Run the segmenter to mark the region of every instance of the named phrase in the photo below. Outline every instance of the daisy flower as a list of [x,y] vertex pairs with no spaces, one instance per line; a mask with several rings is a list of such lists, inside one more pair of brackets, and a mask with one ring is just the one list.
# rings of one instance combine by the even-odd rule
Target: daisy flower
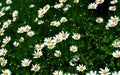
[[54,7],[55,9],[59,9],[63,7],[64,6],[63,3],[58,3],[60,4],[55,4]]
[[118,58],[120,57],[120,51],[118,50],[112,53],[113,57]]
[[0,17],[4,16],[6,14],[2,11],[0,11]]
[[105,1],[103,0],[96,0],[97,5],[98,4],[101,4]]
[[116,6],[110,6],[109,9],[111,11],[116,11]]
[[75,52],[77,52],[78,51],[78,47],[73,45],[70,47],[70,51]]
[[61,23],[67,22],[68,21],[66,17],[62,17],[60,20]]
[[99,70],[100,75],[110,75],[110,71],[109,73],[110,69],[108,69],[106,66],[105,69],[100,68],[100,72]]
[[6,66],[7,62],[8,64],[7,59],[6,61],[5,59],[1,61],[1,66]]
[[12,17],[14,17],[18,16],[18,11],[16,10],[14,10],[12,14]]
[[39,58],[43,55],[42,51],[37,51],[39,50],[33,52],[35,53],[33,55],[35,56],[32,58]]
[[98,71],[92,71],[92,70],[88,73],[85,74],[88,75],[98,75],[97,72]]
[[0,61],[1,63],[4,59],[4,57],[0,57]]
[[5,56],[7,52],[8,51],[4,48],[3,48],[1,49],[0,50],[0,56]]
[[5,44],[9,43],[11,41],[11,37],[10,36],[6,36],[3,40],[2,42]]
[[54,54],[54,56],[59,57],[61,56],[61,51],[60,50],[56,50]]
[[48,37],[50,38],[45,38],[44,41],[45,46],[46,45],[50,45],[52,42],[52,37]]
[[53,49],[55,47],[56,43],[49,43],[51,44],[47,45],[49,49]]
[[34,4],[32,4],[28,7],[30,8],[34,8]]
[[24,68],[25,67],[29,66],[32,61],[33,60],[26,59],[25,57],[24,61],[23,59],[21,64]]
[[62,31],[62,33],[61,31],[58,35],[61,37],[62,37],[63,40],[65,40],[69,37],[69,33],[67,32]]
[[96,23],[102,23],[103,22],[103,18],[99,17],[96,19]]
[[114,43],[112,44],[115,48],[119,48],[120,46],[120,41],[114,41]]
[[120,21],[119,17],[115,16],[111,16],[109,22],[112,22],[110,21],[117,23]]
[[20,37],[19,42],[23,42],[24,41],[24,37]]
[[59,0],[60,3],[64,3],[68,0]]
[[25,27],[20,27],[19,29],[18,27],[17,33],[24,33],[25,31]]
[[2,74],[0,75],[11,75],[13,73],[8,69],[4,69],[6,70],[2,70]]
[[13,44],[16,48],[17,47],[19,46],[19,42],[15,42],[17,41],[13,42]]
[[6,0],[6,4],[12,4],[12,0]]
[[36,65],[32,65],[31,71],[35,71],[36,72],[40,70],[40,68],[39,64],[34,64]]
[[55,43],[59,43],[63,40],[62,37],[58,36],[60,35],[55,35],[57,36],[53,37],[53,42]]
[[33,37],[35,35],[34,31],[28,31],[27,34],[29,37]]
[[76,68],[78,71],[83,72],[85,69],[86,71],[86,66],[82,65],[79,64]]
[[25,28],[25,32],[27,32],[31,30],[31,27],[28,25],[26,25]]
[[58,71],[53,72],[53,75],[63,75],[63,71],[60,70]]
[[80,38],[81,37],[79,33],[74,33],[72,37],[74,40],[79,40]]
[[42,50],[44,46],[44,44],[35,44],[35,50]]
[[116,72],[115,70],[112,74],[113,75],[120,75],[120,71]]
[[79,0],[74,0],[73,3],[79,3]]
[[0,34],[1,36],[4,35],[4,31],[5,31],[2,27],[0,30]]
[[99,6],[95,3],[91,3],[88,5],[88,9],[97,9],[97,6]]
[[112,4],[117,4],[118,2],[118,0],[113,0],[109,3]]

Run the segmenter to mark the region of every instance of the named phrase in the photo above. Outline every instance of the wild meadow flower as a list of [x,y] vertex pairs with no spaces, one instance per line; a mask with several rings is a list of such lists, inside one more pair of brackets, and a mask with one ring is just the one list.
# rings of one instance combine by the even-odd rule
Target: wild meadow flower
[[112,44],[115,48],[119,48],[120,46],[120,41],[114,41],[114,43]]
[[55,35],[53,38],[53,42],[55,43],[59,43],[63,40],[61,36],[60,38],[60,35]]
[[33,31],[28,31],[27,34],[29,37],[33,37],[35,34],[35,32]]
[[45,12],[45,13],[50,9],[50,5],[45,5],[43,8],[43,9]]
[[109,9],[109,11],[116,11],[116,6],[110,6]]
[[4,57],[0,57],[0,61],[1,63],[4,59]]
[[60,31],[58,35],[62,38],[62,40],[66,40],[69,36],[69,33],[67,32],[61,31],[61,33]]
[[73,3],[79,3],[79,0],[74,0]]
[[42,50],[44,46],[44,44],[35,44],[35,48],[34,46],[35,50]]
[[59,0],[60,3],[64,3],[68,0]]
[[55,71],[54,70],[53,75],[63,75],[63,71],[59,70],[60,71]]
[[4,35],[4,31],[5,31],[2,27],[0,30],[0,34],[1,36]]
[[5,44],[9,43],[11,41],[11,37],[10,36],[6,36],[3,40],[2,42]]
[[4,16],[6,14],[2,11],[0,11],[0,17]]
[[31,71],[32,71],[36,72],[40,70],[40,68],[39,64],[34,64],[36,65],[32,65]]
[[118,58],[120,57],[120,51],[118,50],[116,50],[116,51],[112,53],[113,57]]
[[54,7],[55,9],[59,9],[63,7],[65,5],[62,3],[57,3],[59,4],[55,4]]
[[79,40],[80,38],[81,37],[79,33],[74,33],[72,37],[74,40]]
[[12,0],[6,0],[6,4],[12,4]]
[[88,9],[97,9],[97,6],[99,6],[95,3],[91,3],[88,5]]
[[66,17],[62,17],[60,20],[61,23],[67,22],[68,21]]
[[50,24],[50,26],[54,26],[59,27],[61,23],[58,21],[52,21]]
[[109,73],[110,69],[108,69],[106,66],[105,69],[100,68],[100,72],[99,70],[100,75],[110,75],[110,71]]
[[27,32],[31,30],[31,26],[30,25],[26,25],[25,28],[25,32]]
[[115,70],[112,74],[113,75],[120,75],[120,71],[116,72]]
[[8,21],[4,22],[2,28],[9,28],[7,27],[11,24],[11,20],[6,20]]
[[12,14],[12,17],[14,17],[18,16],[18,11],[16,10],[14,10]]
[[2,74],[0,75],[12,75],[12,72],[8,69],[4,69],[6,70],[2,70]]
[[38,23],[40,25],[44,23],[44,21],[43,20],[39,20]]
[[76,68],[78,71],[83,72],[85,69],[86,71],[86,66],[79,64]]
[[4,48],[3,48],[1,49],[0,50],[0,56],[5,56],[6,55],[8,51]]
[[35,53],[33,55],[35,56],[32,58],[39,58],[43,55],[42,51],[37,51],[39,50],[33,52]]
[[117,23],[120,21],[120,18],[116,16],[111,16],[109,20],[110,23],[111,21]]
[[29,66],[32,61],[32,60],[24,58],[22,61],[22,64],[21,62],[22,67],[25,67]]
[[52,37],[48,37],[50,38],[45,38],[44,41],[45,46],[46,45],[50,45],[52,42]]
[[28,7],[30,8],[34,8],[34,4],[32,4]]
[[8,62],[7,63],[7,59],[3,59],[1,62],[1,66],[6,66]]
[[98,75],[97,72],[98,71],[94,71],[92,70],[88,73],[85,74],[88,75]]
[[17,33],[24,33],[25,31],[25,27],[20,27],[19,29],[18,27]]
[[20,37],[19,42],[23,42],[24,41],[24,37]]
[[19,42],[15,41],[13,42],[13,46],[18,47],[19,46]]
[[110,4],[117,4],[118,2],[118,0],[114,0],[110,1]]
[[60,57],[61,55],[61,51],[60,50],[56,50],[54,54],[55,57]]
[[102,23],[103,22],[103,18],[99,17],[96,19],[96,23]]
[[95,2],[98,4],[100,4],[104,3],[104,0],[96,0]]
[[55,48],[56,43],[54,42],[50,43],[48,46],[47,44],[48,49],[52,49]]
[[73,45],[71,46],[70,47],[70,51],[75,52],[79,51],[78,50],[78,47]]

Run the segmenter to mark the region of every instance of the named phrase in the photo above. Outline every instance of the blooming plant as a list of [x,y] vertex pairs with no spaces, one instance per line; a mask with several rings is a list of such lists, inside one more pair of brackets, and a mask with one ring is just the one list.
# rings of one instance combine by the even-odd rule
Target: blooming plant
[[120,18],[120,0],[0,0],[0,75],[120,75],[120,22],[119,24]]

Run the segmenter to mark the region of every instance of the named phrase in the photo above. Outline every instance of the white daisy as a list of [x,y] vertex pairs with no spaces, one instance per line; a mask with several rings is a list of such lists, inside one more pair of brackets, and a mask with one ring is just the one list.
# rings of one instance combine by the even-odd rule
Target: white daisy
[[19,46],[19,42],[15,42],[17,41],[13,42],[13,44],[16,48],[17,47]]
[[120,46],[120,41],[114,41],[114,43],[112,44],[115,48],[119,48]]
[[59,70],[60,71],[55,71],[54,70],[53,75],[63,75],[63,71]]
[[8,63],[6,59],[5,59],[1,61],[1,66],[6,66],[7,62]]
[[79,40],[80,38],[81,37],[79,33],[74,33],[72,37],[74,40]]
[[12,0],[6,0],[6,4],[12,4]]
[[72,45],[70,48],[70,51],[75,52],[79,51],[78,50],[77,46]]
[[116,72],[115,70],[112,74],[113,75],[120,75],[120,71]]
[[59,57],[61,56],[61,51],[60,50],[56,50],[54,54],[54,56]]
[[5,48],[1,48],[3,49],[0,49],[0,56],[5,56],[7,54],[7,50]]
[[61,38],[62,36],[62,40],[66,40],[69,36],[69,33],[67,32],[62,31],[58,34]]
[[35,50],[42,50],[44,46],[44,44],[35,44]]
[[2,42],[5,44],[9,43],[11,41],[11,37],[10,36],[6,36],[3,40]]
[[12,14],[12,17],[14,17],[18,16],[18,11],[16,10],[14,10]]
[[72,2],[76,3],[79,3],[79,0],[75,0]]
[[62,17],[60,20],[61,23],[67,22],[68,21],[66,17]]
[[103,22],[103,18],[99,17],[96,19],[96,23],[102,23]]
[[98,75],[97,72],[98,71],[92,71],[92,70],[88,73],[85,74],[88,75]]
[[27,34],[29,37],[33,37],[35,35],[34,31],[28,31]]
[[25,67],[29,66],[32,61],[33,60],[28,59],[24,58],[26,59],[23,59],[21,64],[24,68]]
[[35,56],[32,58],[39,58],[43,55],[42,52],[43,51],[37,51],[39,50],[33,52],[35,53],[33,55]]
[[4,69],[6,70],[2,70],[2,74],[0,75],[11,75],[13,73],[8,69]]
[[2,27],[0,30],[0,34],[1,36],[4,35],[4,31],[5,31]]
[[105,69],[100,68],[100,72],[99,70],[100,75],[110,75],[110,71],[109,73],[110,69],[108,69],[106,66]]
[[34,64],[36,65],[32,65],[31,71],[35,71],[36,72],[40,70],[40,68],[39,64]]
[[96,0],[97,5],[98,4],[101,4],[105,1],[103,0]]
[[88,9],[97,9],[97,6],[99,6],[95,3],[91,3],[88,5]]
[[118,58],[120,57],[120,51],[118,50],[112,53],[113,57]]
[[83,72],[85,69],[86,71],[86,66],[82,65],[79,64],[76,68],[78,71]]
[[116,6],[110,6],[109,9],[111,11],[116,11]]

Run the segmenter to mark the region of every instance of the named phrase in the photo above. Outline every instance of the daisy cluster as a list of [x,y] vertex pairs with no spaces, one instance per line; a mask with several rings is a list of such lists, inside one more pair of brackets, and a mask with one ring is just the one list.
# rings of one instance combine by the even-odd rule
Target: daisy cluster
[[[88,28],[89,30],[90,26],[86,27],[83,27],[77,23],[77,18],[81,17],[84,21],[83,16],[89,14],[84,13],[84,15],[82,13],[81,15],[77,14],[76,7],[82,7],[82,5],[79,6],[80,1],[78,0],[58,0],[57,2],[49,4],[49,3],[46,4],[41,2],[42,7],[37,6],[37,2],[35,5],[33,0],[33,3],[26,6],[27,1],[22,1],[26,3],[25,5],[21,4],[27,8],[25,9],[29,9],[30,11],[27,10],[22,13],[23,10],[22,7],[18,9],[13,9],[14,5],[12,4],[18,1],[8,0],[4,0],[4,2],[0,2],[0,18],[3,19],[0,23],[0,46],[1,44],[0,53],[0,74],[3,75],[19,75],[19,73],[24,75],[120,75],[120,71],[112,71],[118,69],[112,69],[111,67],[111,63],[109,66],[106,62],[105,65],[104,65],[98,61],[98,65],[96,60],[94,64],[93,63],[95,59],[101,57],[102,56],[97,55],[95,50],[93,49],[101,49],[105,48],[99,45],[104,37],[104,36],[100,38],[100,42],[96,37],[97,36],[92,36],[93,32],[87,33],[87,30],[83,30]],[[115,40],[114,40],[112,44],[109,41],[110,45],[111,50],[112,49],[116,49],[116,51],[107,52],[106,51],[100,53],[104,53],[100,55],[102,55],[106,52],[107,56],[108,54],[112,61],[110,62],[114,63],[113,61],[117,62],[120,57],[120,42],[119,38]],[[119,22],[120,20],[119,16],[114,15],[116,16],[110,16],[110,18],[107,23],[104,27],[106,31],[106,32],[114,27],[119,26]],[[88,9],[90,12],[93,8],[93,10],[97,10],[98,6],[104,4],[106,0],[95,0],[89,4],[85,10]],[[118,4],[118,0],[113,0],[109,2],[111,6],[107,7],[111,14],[112,13],[116,11],[116,5]],[[98,17],[94,19],[94,22],[101,25],[106,21],[103,17]],[[21,20],[20,16],[26,16],[26,13],[29,14],[27,17],[28,19]],[[50,14],[52,9],[52,13],[54,13],[54,11],[53,10],[61,12],[58,14],[52,15]],[[38,14],[33,16],[32,15],[34,15],[31,10],[37,10],[34,14]],[[52,17],[46,17],[49,13]],[[95,69],[93,68],[96,68],[96,63],[99,68]],[[55,19],[58,15],[60,14],[59,18]],[[94,54],[96,58],[90,59],[94,56]],[[100,61],[103,61],[107,59],[105,59],[101,59]],[[120,66],[118,62],[117,64],[118,68]],[[92,37],[92,38],[95,38],[91,40],[88,40]],[[115,63],[112,67],[116,67]],[[51,35],[50,32],[54,32]],[[91,49],[92,49],[91,53],[89,53]],[[10,32],[12,34],[7,34]],[[50,1],[52,0],[48,0],[48,2]],[[31,13],[33,14],[31,15],[29,13]],[[65,15],[63,14],[67,14],[67,16]],[[6,21],[6,17],[7,15],[7,19]],[[18,25],[19,23],[20,21],[20,25]],[[86,37],[90,37],[89,39]],[[88,24],[92,25],[91,23]],[[107,36],[106,34],[105,37]],[[96,51],[99,52],[101,51]]]

